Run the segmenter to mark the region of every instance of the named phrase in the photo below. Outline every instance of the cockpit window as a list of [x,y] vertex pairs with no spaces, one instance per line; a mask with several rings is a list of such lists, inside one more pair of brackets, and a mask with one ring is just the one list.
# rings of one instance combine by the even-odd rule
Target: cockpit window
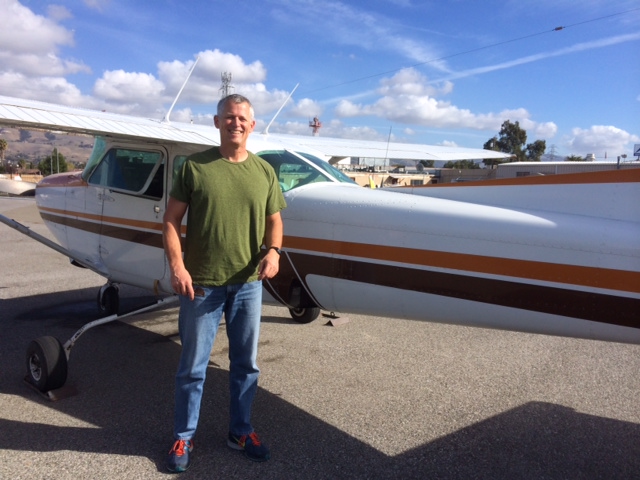
[[283,192],[311,183],[326,182],[347,182],[352,183],[354,182],[341,172],[322,160],[311,155],[281,150],[275,150],[273,151],[263,151],[258,153],[258,155],[272,165],[277,175],[280,186]]
[[127,192],[135,193],[156,198],[161,198],[163,193],[163,175],[164,169],[162,153],[157,151],[147,151],[118,148],[111,148],[102,158],[100,162],[90,174],[88,183]]

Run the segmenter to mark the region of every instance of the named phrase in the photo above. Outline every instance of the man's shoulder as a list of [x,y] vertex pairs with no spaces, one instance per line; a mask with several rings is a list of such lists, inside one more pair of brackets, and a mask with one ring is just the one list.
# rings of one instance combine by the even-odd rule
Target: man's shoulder
[[257,154],[254,153],[250,151],[248,151],[248,153],[259,166],[269,172],[274,172],[273,168],[269,162],[268,162]]
[[212,161],[221,158],[219,147],[215,146],[202,151],[198,152],[192,154],[187,157],[187,162],[198,163],[198,164]]

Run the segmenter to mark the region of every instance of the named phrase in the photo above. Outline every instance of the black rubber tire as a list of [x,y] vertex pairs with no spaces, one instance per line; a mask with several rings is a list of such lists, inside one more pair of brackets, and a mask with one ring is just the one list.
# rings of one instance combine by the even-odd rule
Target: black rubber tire
[[298,323],[305,324],[309,323],[317,319],[321,312],[320,308],[313,307],[311,308],[303,308],[289,309],[291,317],[294,321]]
[[27,348],[26,359],[27,374],[29,382],[31,383],[42,392],[46,392],[52,390],[62,387],[65,383],[67,378],[67,358],[62,345],[57,338],[50,336],[45,336],[32,341]]
[[99,290],[98,295],[97,301],[98,307],[101,312],[107,316],[113,315],[118,313],[119,309],[119,289],[114,285],[110,285],[103,289]]

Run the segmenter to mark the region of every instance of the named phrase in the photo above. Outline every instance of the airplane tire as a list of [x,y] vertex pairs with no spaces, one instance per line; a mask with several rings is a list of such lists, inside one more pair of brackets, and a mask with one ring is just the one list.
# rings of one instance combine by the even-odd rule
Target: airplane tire
[[108,316],[113,315],[118,313],[119,309],[119,289],[114,285],[107,285],[99,290],[98,295],[97,302],[99,310],[103,313]]
[[309,323],[315,320],[320,314],[320,308],[315,307],[311,308],[293,308],[289,309],[291,317],[295,322],[303,324]]
[[28,381],[42,392],[46,392],[52,390],[62,387],[66,381],[67,377],[67,358],[62,345],[57,338],[50,336],[45,336],[32,341],[28,347],[26,357],[26,362]]

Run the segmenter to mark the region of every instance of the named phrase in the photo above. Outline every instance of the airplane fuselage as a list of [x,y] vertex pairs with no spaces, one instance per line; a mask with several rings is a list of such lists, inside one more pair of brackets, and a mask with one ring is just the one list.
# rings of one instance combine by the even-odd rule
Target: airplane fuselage
[[[517,190],[492,185],[473,196],[468,184],[456,187],[458,193],[414,195],[363,188],[340,180],[308,159],[286,154],[280,145],[269,144],[257,138],[249,147],[275,166],[288,206],[283,212],[285,240],[279,276],[265,284],[265,301],[280,303],[292,309],[317,308],[334,312],[367,314],[625,342],[640,343],[640,255],[637,242],[640,237],[640,216],[626,206],[622,215],[603,211],[599,198],[617,190],[621,201],[640,192],[640,176],[628,171],[563,183],[562,179],[519,187],[526,201],[519,199]],[[202,145],[179,143],[154,144],[132,141],[100,140],[85,171],[48,177],[38,185],[36,196],[41,215],[60,243],[75,257],[115,283],[126,283],[167,294],[172,293],[162,246],[162,219],[175,168],[188,154],[204,149]],[[573,189],[572,200],[553,209],[553,194],[561,198],[566,189]]]

